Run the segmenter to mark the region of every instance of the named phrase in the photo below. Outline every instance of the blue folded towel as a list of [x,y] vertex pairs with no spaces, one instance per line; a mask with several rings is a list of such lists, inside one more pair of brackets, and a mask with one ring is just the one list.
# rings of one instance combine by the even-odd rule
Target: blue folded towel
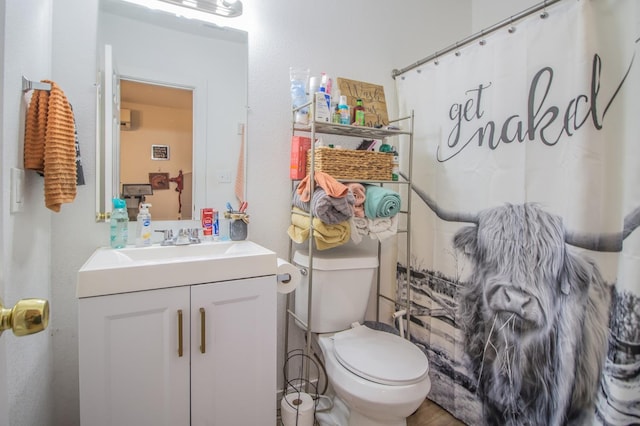
[[365,216],[371,219],[374,219],[380,217],[390,217],[395,215],[400,211],[401,203],[400,195],[395,191],[375,185],[366,185],[364,206]]

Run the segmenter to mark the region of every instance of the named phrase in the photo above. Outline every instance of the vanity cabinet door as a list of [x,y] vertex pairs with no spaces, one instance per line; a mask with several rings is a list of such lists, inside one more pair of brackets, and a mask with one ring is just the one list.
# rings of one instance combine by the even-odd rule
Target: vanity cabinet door
[[192,318],[191,354],[192,366],[191,377],[192,425],[248,426],[273,425],[276,418],[276,325],[277,301],[276,280],[273,276],[191,286]]
[[[189,425],[189,406],[190,312],[189,287],[172,288],[79,299],[79,363],[81,424],[86,426],[119,425]],[[179,314],[182,310],[182,356],[179,352]]]

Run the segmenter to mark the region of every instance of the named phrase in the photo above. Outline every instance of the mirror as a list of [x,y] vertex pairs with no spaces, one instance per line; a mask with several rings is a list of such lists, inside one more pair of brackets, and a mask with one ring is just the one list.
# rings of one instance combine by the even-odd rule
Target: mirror
[[[223,210],[227,201],[236,206],[239,198],[244,198],[244,175],[237,176],[238,165],[244,173],[247,101],[248,49],[246,32],[173,15],[117,0],[101,0],[98,21],[98,74],[100,78],[97,160],[97,220],[106,220],[111,210],[111,199],[125,195],[130,198],[130,216],[135,217],[138,203],[151,185],[154,195],[146,195],[154,220],[200,219],[200,209],[207,207]],[[152,118],[151,110],[163,110],[164,118]],[[189,158],[182,151],[189,138],[191,142]],[[184,98],[178,106],[166,103]],[[182,125],[179,130],[168,126],[178,122]]]
[[119,178],[121,195],[126,201],[130,220],[136,220],[139,204],[143,202],[151,204],[154,213],[153,220],[192,220],[193,207],[192,203],[193,123],[193,91],[188,89],[164,86],[120,78]]

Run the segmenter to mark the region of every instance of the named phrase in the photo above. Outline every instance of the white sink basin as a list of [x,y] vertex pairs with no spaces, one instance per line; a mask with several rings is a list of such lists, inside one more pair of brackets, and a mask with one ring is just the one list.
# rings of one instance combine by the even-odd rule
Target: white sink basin
[[251,241],[226,241],[180,246],[162,246],[156,245],[144,248],[127,247],[122,249],[98,248],[80,269],[78,275],[76,296],[80,298],[110,294],[205,283],[241,279],[276,274],[277,262],[275,253]]

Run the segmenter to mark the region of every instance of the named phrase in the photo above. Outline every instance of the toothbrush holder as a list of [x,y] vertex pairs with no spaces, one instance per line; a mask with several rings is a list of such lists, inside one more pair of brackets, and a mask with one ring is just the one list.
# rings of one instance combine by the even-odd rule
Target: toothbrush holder
[[244,213],[230,212],[225,212],[225,218],[229,219],[229,236],[230,240],[234,241],[238,241],[245,240],[247,237],[248,231],[249,215]]

